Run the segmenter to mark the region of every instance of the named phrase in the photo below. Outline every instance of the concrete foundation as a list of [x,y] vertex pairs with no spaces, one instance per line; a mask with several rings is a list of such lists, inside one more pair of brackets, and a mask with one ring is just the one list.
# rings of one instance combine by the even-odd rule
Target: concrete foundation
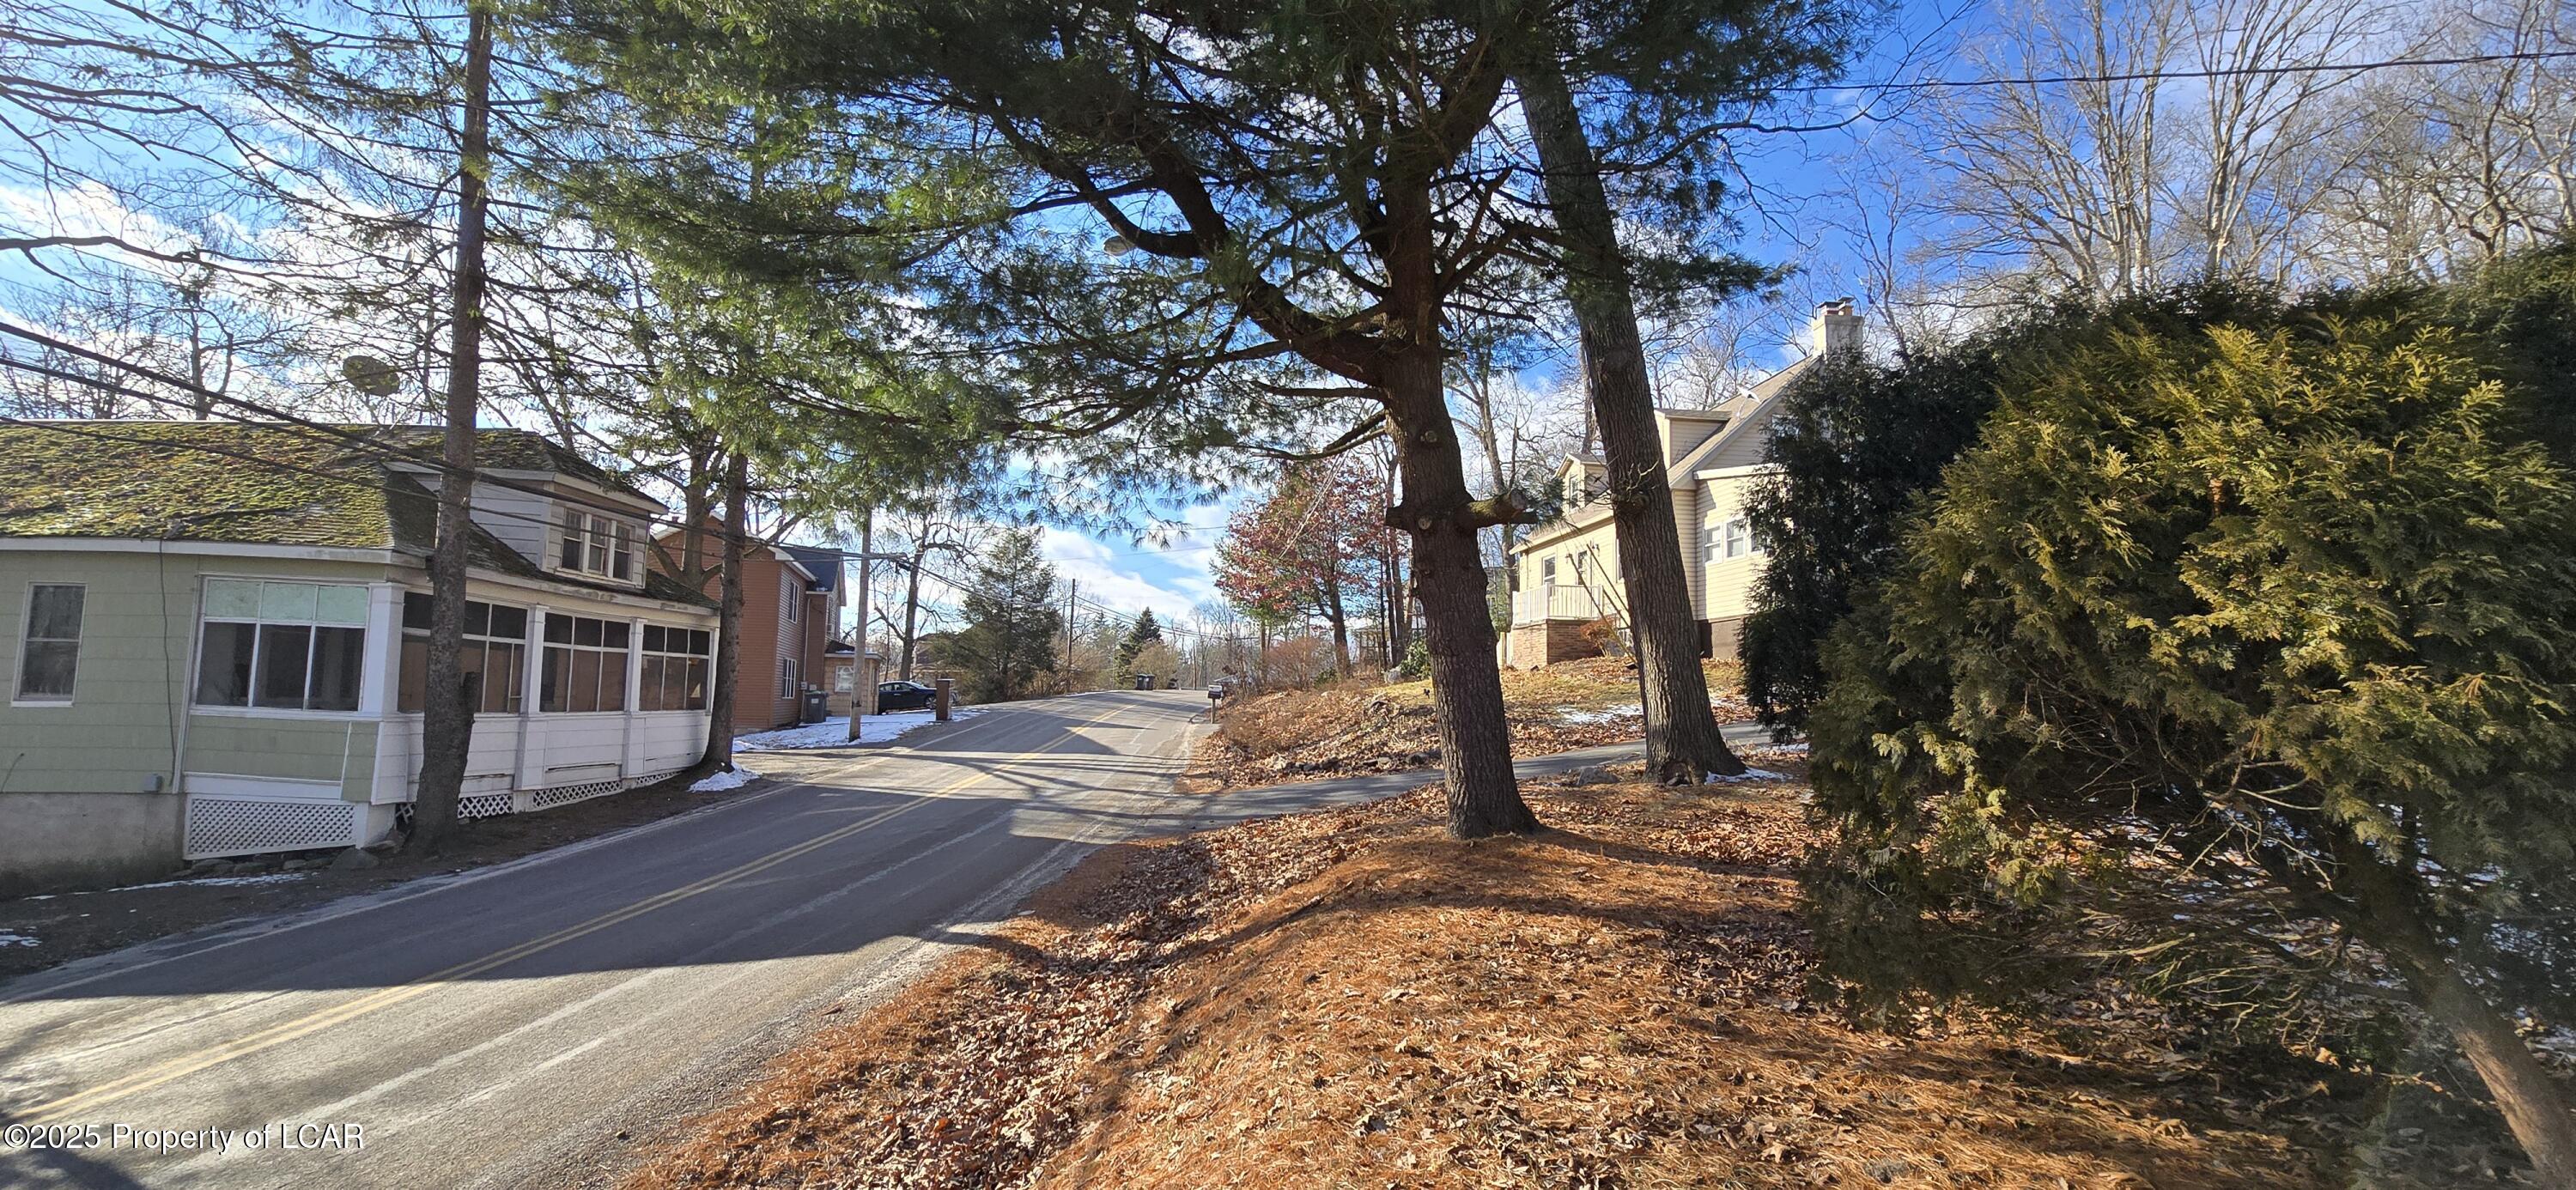
[[1740,635],[1743,623],[1743,617],[1734,617],[1725,619],[1703,622],[1707,640],[1706,656],[1712,659],[1726,661],[1739,660]]
[[0,895],[105,887],[166,877],[181,864],[184,799],[176,793],[26,793],[0,793]]

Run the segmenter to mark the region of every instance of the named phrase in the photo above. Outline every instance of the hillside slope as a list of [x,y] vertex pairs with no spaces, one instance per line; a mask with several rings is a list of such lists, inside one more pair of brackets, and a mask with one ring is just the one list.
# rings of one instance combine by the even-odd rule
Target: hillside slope
[[[639,1179],[640,1186],[1784,1186],[2315,1187],[2350,1183],[2375,1103],[2362,1080],[2276,1050],[2237,1048],[2113,993],[2070,999],[2057,1017],[2011,1027],[1963,1019],[1900,1036],[1857,1030],[1810,1000],[1808,941],[1796,918],[1792,866],[1809,841],[1791,781],[1682,793],[1640,785],[1531,787],[1546,835],[1463,843],[1444,838],[1432,790],[1361,808],[1291,816],[1101,853],[1014,922],[891,1003],[820,1039]],[[2369,1185],[2428,1186],[2512,1176],[2479,1151],[2427,1153],[2421,1180],[2375,1168]]]
[[[1207,791],[1360,773],[1398,771],[1435,766],[1440,761],[1429,682],[1415,681],[1380,685],[1347,684],[1246,696],[1232,701],[1215,714],[1217,730],[1206,737],[1193,761],[1186,788]],[[1642,738],[1643,724],[1636,674],[1625,661],[1597,657],[1526,671],[1504,669],[1502,677],[1514,756],[1537,756]],[[1740,668],[1730,662],[1706,662],[1713,714],[1727,724],[1751,718],[1751,711],[1740,695]]]

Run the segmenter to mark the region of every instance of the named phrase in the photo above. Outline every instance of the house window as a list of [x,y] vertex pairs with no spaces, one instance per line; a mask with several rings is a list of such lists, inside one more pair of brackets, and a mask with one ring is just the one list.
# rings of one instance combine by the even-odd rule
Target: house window
[[796,697],[798,692],[798,660],[793,658],[781,658],[779,662],[779,672],[778,695],[779,699],[791,699]]
[[1732,559],[1752,552],[1752,534],[1749,518],[1737,517],[1725,522],[1723,529],[1722,549],[1724,557]]
[[647,625],[642,630],[642,645],[639,711],[700,710],[706,709],[711,637],[706,630]]
[[23,701],[70,702],[74,688],[85,601],[85,586],[74,584],[38,584],[31,585],[23,635],[16,697]]
[[1556,583],[1557,565],[1557,559],[1553,557],[1543,558],[1540,565],[1540,581],[1542,586],[1552,586]]
[[631,579],[634,563],[634,540],[632,527],[626,523],[576,508],[566,508],[562,515],[562,537],[558,558],[558,569],[596,575],[622,581]]
[[[479,675],[481,695],[478,713],[515,714],[522,710],[528,611],[522,608],[467,601],[459,662],[462,674]],[[432,597],[424,592],[407,592],[404,597],[402,647],[396,709],[410,714],[424,710]]]
[[801,590],[801,586],[792,576],[781,575],[781,618],[784,623],[793,624],[798,621]]
[[544,616],[544,655],[541,669],[540,712],[624,711],[628,648],[632,633],[628,621],[557,615]]
[[301,710],[356,711],[364,660],[368,595],[364,586],[212,579],[206,585],[195,703],[202,706]]
[[1703,528],[1699,536],[1700,550],[1704,563],[1714,563],[1722,558],[1721,528],[1716,525],[1708,525]]

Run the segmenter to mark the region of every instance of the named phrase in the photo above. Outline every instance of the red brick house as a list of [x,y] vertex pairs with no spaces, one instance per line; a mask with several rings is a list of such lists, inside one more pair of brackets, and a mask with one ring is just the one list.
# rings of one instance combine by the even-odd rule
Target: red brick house
[[[754,545],[744,560],[741,643],[736,655],[737,692],[733,718],[736,731],[759,731],[797,723],[804,690],[830,688],[826,655],[838,628],[847,595],[838,551],[803,547]],[[673,529],[657,537],[649,566],[658,572],[675,573],[685,545],[682,532]],[[710,599],[721,598],[721,579],[711,575],[703,589]],[[703,547],[711,553],[719,547],[712,532]]]

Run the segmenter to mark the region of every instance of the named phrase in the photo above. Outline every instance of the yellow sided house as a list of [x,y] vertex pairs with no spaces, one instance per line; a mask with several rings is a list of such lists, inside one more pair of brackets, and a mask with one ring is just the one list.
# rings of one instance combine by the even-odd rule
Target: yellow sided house
[[[0,675],[11,695],[0,711],[0,893],[151,877],[189,859],[367,844],[392,830],[414,795],[420,759],[435,472],[388,451],[435,458],[440,431],[430,427],[67,420],[0,425]],[[496,428],[479,432],[465,665],[482,679],[460,812],[469,817],[541,810],[629,788],[688,767],[705,748],[716,616],[707,599],[643,564],[659,502],[536,434]]]
[[[1766,550],[1745,513],[1746,502],[1765,470],[1763,457],[1768,425],[1781,407],[1779,397],[1800,374],[1827,352],[1858,349],[1863,322],[1848,298],[1820,305],[1811,325],[1814,352],[1712,409],[1655,411],[1660,443],[1703,656],[1732,660]],[[1555,476],[1565,494],[1563,516],[1534,530],[1511,549],[1511,621],[1502,643],[1503,663],[1521,669],[1600,653],[1604,631],[1625,635],[1628,622],[1612,510],[1602,497],[1607,467],[1599,456],[1577,455],[1567,457]]]

